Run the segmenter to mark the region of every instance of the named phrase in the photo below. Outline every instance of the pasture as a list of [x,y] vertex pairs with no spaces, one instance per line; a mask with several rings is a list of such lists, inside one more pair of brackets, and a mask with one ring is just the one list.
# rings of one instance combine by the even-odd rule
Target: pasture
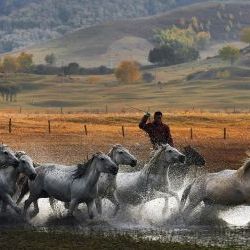
[[[239,110],[249,110],[249,81],[250,77],[239,77],[232,75],[228,78],[219,77],[212,79],[199,79],[187,80],[188,75],[201,71],[207,71],[216,68],[218,72],[221,66],[225,68],[226,64],[215,58],[213,59],[174,66],[151,69],[142,71],[152,73],[157,79],[151,83],[140,82],[131,84],[124,84],[120,83],[116,80],[114,75],[96,76],[72,76],[68,77],[54,76],[45,76],[25,74],[14,74],[6,76],[1,75],[0,82],[3,86],[16,86],[20,88],[20,92],[14,102],[1,101],[0,107],[5,108],[11,107],[18,109],[21,107],[24,109],[39,109],[64,108],[68,111],[87,111],[102,112],[107,110],[109,112],[130,112],[129,105],[145,109],[161,109],[166,111],[171,110],[189,110],[194,108],[195,110],[212,111],[216,110],[225,111],[233,110],[235,107]],[[229,68],[230,72],[235,70]],[[222,67],[221,71],[225,71]],[[157,84],[160,80],[161,84]]]

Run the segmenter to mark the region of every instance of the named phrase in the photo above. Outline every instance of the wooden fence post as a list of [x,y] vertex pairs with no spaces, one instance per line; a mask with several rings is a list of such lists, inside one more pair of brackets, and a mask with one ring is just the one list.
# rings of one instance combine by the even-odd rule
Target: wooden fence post
[[22,113],[22,107],[20,105],[19,112],[20,113]]
[[122,127],[122,133],[123,139],[125,136],[125,130],[123,125]]
[[84,125],[85,134],[87,137],[88,134],[87,125]]
[[191,127],[190,132],[190,138],[192,141],[193,137],[193,129]]
[[227,137],[227,130],[228,129],[224,128],[224,137],[225,141]]
[[106,107],[105,112],[108,113],[108,105],[106,105]]
[[49,119],[48,121],[48,127],[49,135],[51,132],[51,123]]
[[10,117],[9,122],[9,133],[13,132],[12,131],[12,121]]
[[61,114],[63,114],[63,107],[61,107],[60,110]]

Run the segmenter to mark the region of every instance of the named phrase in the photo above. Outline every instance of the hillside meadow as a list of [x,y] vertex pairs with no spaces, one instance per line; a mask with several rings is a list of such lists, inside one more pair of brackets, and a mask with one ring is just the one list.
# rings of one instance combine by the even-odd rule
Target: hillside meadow
[[14,102],[8,102],[1,100],[0,107],[7,108],[40,109],[44,110],[65,108],[69,111],[88,111],[103,112],[101,111],[118,112],[131,111],[127,106],[134,106],[138,108],[146,110],[149,108],[152,110],[157,109],[167,110],[172,109],[189,110],[194,108],[208,111],[219,110],[231,110],[235,108],[239,110],[249,110],[249,87],[250,76],[244,77],[233,76],[233,74],[228,77],[223,77],[187,80],[188,76],[197,72],[213,70],[214,67],[219,72],[221,67],[222,74],[225,71],[223,67],[228,65],[215,57],[214,59],[205,60],[189,63],[168,67],[161,67],[142,71],[142,73],[149,72],[155,76],[155,80],[151,83],[147,83],[140,81],[136,83],[126,84],[119,83],[113,74],[109,75],[95,76],[81,76],[77,75],[65,77],[53,75],[43,75],[21,74],[1,75],[0,80],[0,84],[4,86],[16,86],[20,88],[20,92]]

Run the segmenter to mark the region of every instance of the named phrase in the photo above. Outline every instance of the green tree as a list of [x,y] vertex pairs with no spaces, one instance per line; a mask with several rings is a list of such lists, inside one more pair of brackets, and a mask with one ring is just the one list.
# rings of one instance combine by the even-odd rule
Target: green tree
[[232,45],[228,45],[219,50],[219,56],[222,60],[226,61],[230,61],[231,65],[239,58],[240,54],[240,50],[236,47]]
[[56,58],[54,53],[53,53],[46,55],[44,59],[46,63],[46,64],[50,65],[54,65],[56,61]]
[[241,31],[241,32],[240,36],[241,40],[242,41],[249,44],[250,46],[250,27],[246,27],[248,28],[243,28]]
[[148,59],[151,63],[163,65],[167,66],[172,65],[178,64],[195,60],[199,57],[199,53],[195,48],[189,47],[186,46],[181,43],[176,41],[172,41],[165,45],[161,46],[162,47],[152,49],[149,53]]
[[31,54],[27,54],[29,53],[22,52],[17,58],[16,60],[18,71],[23,72],[28,72],[31,68],[33,64],[33,55]]

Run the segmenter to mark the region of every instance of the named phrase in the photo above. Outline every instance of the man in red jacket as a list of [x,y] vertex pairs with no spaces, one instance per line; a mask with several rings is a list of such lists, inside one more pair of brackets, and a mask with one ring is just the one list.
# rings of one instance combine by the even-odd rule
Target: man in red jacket
[[151,142],[156,149],[157,145],[166,144],[170,144],[168,145],[174,146],[173,140],[171,134],[169,126],[163,123],[162,120],[162,112],[158,111],[154,113],[154,118],[153,122],[148,122],[150,115],[151,114],[147,113],[142,117],[140,124],[139,122],[139,128],[143,130],[149,135]]

